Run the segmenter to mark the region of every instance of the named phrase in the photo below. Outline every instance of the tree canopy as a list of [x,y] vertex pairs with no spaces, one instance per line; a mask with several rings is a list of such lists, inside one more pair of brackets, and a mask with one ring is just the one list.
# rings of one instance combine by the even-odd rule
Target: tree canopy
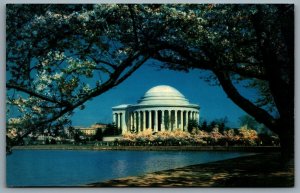
[[[294,144],[294,5],[234,5],[214,4],[204,5],[200,4],[194,5],[179,4],[173,5],[135,5],[131,7],[132,17],[135,24],[136,41],[141,45],[148,45],[156,50],[152,58],[165,62],[160,67],[177,70],[186,71],[193,69],[199,69],[211,72],[210,80],[221,86],[231,100],[251,116],[280,136],[282,149],[287,154],[292,155]],[[238,84],[250,89],[256,89],[256,99],[249,99],[240,92]]]
[[[150,57],[163,62],[160,67],[187,72],[192,69],[208,70],[211,74],[208,79],[221,86],[229,98],[247,113],[279,135],[282,141],[281,146],[291,155],[293,151],[294,123],[294,6],[286,4],[259,5],[199,4],[133,4],[127,5],[108,4],[104,5],[7,5],[7,71],[8,105],[18,109],[19,116],[7,119],[9,127],[26,126],[27,130],[24,135],[33,129],[59,125],[64,121],[64,117],[70,115],[74,109],[82,105],[88,100],[99,95],[120,83],[124,80]],[[245,98],[238,89],[238,84],[258,91],[256,100]]]
[[[129,33],[120,30],[123,26],[110,21],[115,16],[114,9],[115,5],[7,5],[7,20],[6,24],[7,44],[7,81],[6,86],[8,90],[7,95],[7,128],[17,128],[21,138],[36,130],[43,132],[45,128],[61,129],[64,125],[69,123],[68,118],[76,107],[84,108],[83,104],[88,100],[103,93],[121,83],[149,58],[149,48],[146,53],[145,48],[133,49],[132,46],[123,44],[118,37],[130,33],[132,27],[127,25]],[[127,23],[123,21],[124,26]]]

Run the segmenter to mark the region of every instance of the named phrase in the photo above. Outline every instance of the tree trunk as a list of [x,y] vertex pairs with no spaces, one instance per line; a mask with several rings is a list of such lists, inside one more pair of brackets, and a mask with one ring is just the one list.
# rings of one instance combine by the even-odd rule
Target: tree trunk
[[287,163],[294,158],[294,125],[293,118],[290,118],[286,119],[280,118],[278,124],[278,134],[280,139],[281,151],[282,159],[282,163],[286,164]]

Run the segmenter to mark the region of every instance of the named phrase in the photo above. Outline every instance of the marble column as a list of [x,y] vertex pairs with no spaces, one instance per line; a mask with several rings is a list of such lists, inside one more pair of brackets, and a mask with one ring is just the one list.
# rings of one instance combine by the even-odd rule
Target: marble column
[[118,127],[118,113],[116,113],[115,116],[116,121],[115,122],[116,127]]
[[146,128],[146,111],[143,111],[143,130],[147,129]]
[[184,111],[186,112],[185,116],[186,118],[185,127],[185,131],[187,131],[188,127],[188,122],[189,122],[188,118],[189,120],[188,115],[188,111]]
[[173,111],[175,112],[175,123],[174,128],[175,126],[174,130],[178,128],[178,116],[177,118],[178,111],[177,110]]
[[162,113],[161,117],[162,115],[161,124],[161,131],[165,131],[165,111],[163,110],[160,112]]
[[119,123],[119,128],[122,129],[122,113],[119,113],[119,118],[118,125]]
[[121,118],[122,122],[122,134],[126,132],[127,131],[127,127],[125,117],[126,113],[125,110],[122,114],[122,120]]
[[[171,120],[170,118],[171,122],[171,124],[170,122],[171,126],[171,130],[172,132],[175,128],[175,111],[171,110],[170,115]],[[174,111],[174,117],[173,115],[172,111],[173,113]],[[174,121],[174,122],[173,123],[173,121]]]
[[133,126],[135,132],[137,127],[136,120],[136,113],[134,110],[133,115]]
[[117,114],[113,113],[113,123],[116,124],[116,115]]
[[183,118],[183,110],[181,110],[180,119],[180,128],[183,132],[184,129]]
[[168,112],[168,124],[167,122],[168,126],[168,130],[171,131],[171,111],[170,110],[166,111]]
[[139,131],[142,131],[142,125],[143,127],[142,118],[142,114],[143,116],[142,111],[139,111]]
[[136,127],[138,133],[140,130],[140,113],[141,112],[137,111],[137,129]]
[[130,132],[132,130],[134,126],[133,121],[133,113],[131,111],[130,116]]
[[152,124],[152,111],[150,109],[149,114],[149,128],[153,129]]
[[117,113],[117,128],[120,128],[120,115],[121,114]]
[[140,131],[142,131],[143,127],[143,114],[141,110],[139,113],[140,118],[139,116],[140,125],[139,130]]
[[155,110],[155,120],[154,131],[157,132],[158,130],[158,110]]

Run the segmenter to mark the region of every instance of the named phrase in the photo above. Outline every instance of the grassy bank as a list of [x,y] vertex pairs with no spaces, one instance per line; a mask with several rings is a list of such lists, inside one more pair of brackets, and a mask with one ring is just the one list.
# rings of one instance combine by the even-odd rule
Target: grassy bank
[[36,145],[20,146],[16,146],[12,148],[15,149],[19,149],[42,150],[131,150],[152,151],[230,151],[253,152],[275,152],[279,151],[279,147],[271,146],[106,146],[84,145],[67,145],[61,144],[63,145]]
[[260,154],[236,158],[220,161],[203,164],[189,166],[175,169],[156,172],[140,176],[134,176],[116,179],[87,185],[87,187],[294,187],[294,161],[292,161],[288,164],[284,166],[280,164],[280,158],[279,153],[269,153],[267,154]]

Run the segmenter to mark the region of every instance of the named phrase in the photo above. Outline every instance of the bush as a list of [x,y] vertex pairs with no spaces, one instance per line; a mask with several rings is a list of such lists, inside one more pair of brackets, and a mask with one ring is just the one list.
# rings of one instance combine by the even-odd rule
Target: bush
[[220,145],[224,146],[237,145],[245,145],[249,146],[258,145],[261,139],[265,145],[275,145],[279,144],[279,141],[269,136],[259,135],[263,138],[260,139],[259,136],[255,130],[244,127],[237,130],[232,129],[226,130],[223,133],[219,132],[218,127],[214,127],[211,132],[195,129],[190,133],[179,129],[172,131],[161,131],[153,133],[152,129],[147,129],[139,133],[134,133],[128,132],[124,134],[122,139],[119,142],[120,145],[166,145],[170,146],[177,145]]

